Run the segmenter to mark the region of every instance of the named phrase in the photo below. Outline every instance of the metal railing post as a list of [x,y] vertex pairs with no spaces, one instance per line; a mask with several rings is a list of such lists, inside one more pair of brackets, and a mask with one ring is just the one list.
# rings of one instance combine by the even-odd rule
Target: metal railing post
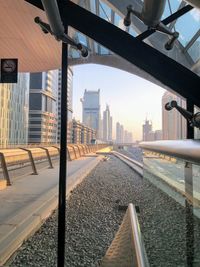
[[4,178],[6,179],[8,187],[9,186],[12,184],[10,180],[9,174],[6,162],[5,157],[3,153],[0,153],[1,166],[3,171]]
[[39,148],[42,149],[46,151],[47,158],[49,163],[49,168],[51,168],[49,169],[54,168],[52,162],[48,148],[42,147]]
[[35,163],[32,153],[32,151],[28,149],[20,147],[19,149],[23,150],[27,152],[28,152],[29,157],[31,164],[33,172],[32,174],[34,175],[38,175],[38,174]]

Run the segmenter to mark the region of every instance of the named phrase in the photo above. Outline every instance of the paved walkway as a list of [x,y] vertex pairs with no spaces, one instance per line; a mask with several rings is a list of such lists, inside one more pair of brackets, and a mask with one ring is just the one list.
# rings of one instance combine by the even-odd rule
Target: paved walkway
[[[57,165],[54,169],[46,169],[40,171],[39,175],[30,175],[16,179],[13,183],[13,185],[2,191],[0,191],[0,266],[4,265],[3,264],[22,243],[24,239],[25,239],[35,231],[52,212],[57,207],[58,201],[58,191],[59,169]],[[68,163],[67,194],[93,169],[101,159],[101,157],[82,157]]]

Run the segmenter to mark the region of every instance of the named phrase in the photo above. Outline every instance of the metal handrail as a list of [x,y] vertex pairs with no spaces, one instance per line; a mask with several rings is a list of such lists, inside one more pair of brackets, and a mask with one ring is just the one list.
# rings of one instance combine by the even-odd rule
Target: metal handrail
[[113,266],[118,267],[124,266],[129,267],[149,267],[149,264],[143,242],[137,215],[134,204],[130,203],[127,210],[119,229],[115,236],[115,237],[101,262],[100,267],[109,267]]
[[149,266],[149,265],[145,249],[143,242],[141,233],[138,219],[136,211],[134,206],[131,202],[128,207],[130,214],[131,223],[132,231],[132,239],[134,243],[135,252],[137,261],[137,265],[135,266],[141,267],[145,267]]
[[200,164],[200,140],[190,140],[186,139],[188,140],[165,140],[161,141],[143,142],[138,145],[142,148],[142,149],[167,155],[173,157],[181,159],[191,163]]

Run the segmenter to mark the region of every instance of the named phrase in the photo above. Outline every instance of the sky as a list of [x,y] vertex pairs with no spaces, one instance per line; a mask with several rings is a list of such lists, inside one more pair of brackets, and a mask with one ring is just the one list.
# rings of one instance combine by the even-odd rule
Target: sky
[[73,81],[73,117],[78,120],[82,121],[82,106],[80,100],[83,96],[85,89],[90,90],[96,90],[100,89],[100,95],[101,115],[105,109],[107,104],[109,105],[111,114],[113,118],[113,133],[115,138],[116,121],[123,125],[125,129],[133,133],[133,140],[142,140],[142,125],[146,118],[152,121],[153,126],[153,130],[158,130],[162,128],[162,119],[161,100],[165,90],[162,88],[135,75],[113,68],[105,66],[92,64],[86,64],[73,67],[74,78]]

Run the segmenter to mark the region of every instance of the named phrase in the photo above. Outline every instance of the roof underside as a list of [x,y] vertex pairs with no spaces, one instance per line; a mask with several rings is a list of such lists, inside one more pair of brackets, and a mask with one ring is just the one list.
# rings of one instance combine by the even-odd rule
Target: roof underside
[[[114,66],[128,71],[158,84],[166,88],[171,89],[199,105],[200,101],[197,91],[200,85],[200,78],[192,73],[192,71],[198,72],[199,54],[197,53],[194,61],[189,54],[189,49],[195,44],[199,42],[199,23],[194,30],[197,31],[184,46],[178,40],[172,52],[166,52],[163,48],[163,44],[168,40],[168,36],[159,33],[155,33],[143,42],[134,37],[147,30],[143,23],[134,17],[132,25],[129,29],[123,26],[123,18],[126,12],[126,6],[131,3],[134,4],[134,8],[141,8],[143,2],[139,0],[129,1],[131,0],[118,1],[110,0],[104,2],[100,0],[81,0],[76,2],[76,6],[72,2],[58,1],[62,4],[61,12],[61,16],[64,25],[70,24],[69,32],[70,36],[87,46],[90,51],[90,56],[85,62],[77,52],[69,47],[70,64],[96,63],[113,66],[113,59],[117,64]],[[61,43],[57,41],[50,34],[44,34],[38,26],[34,22],[34,17],[39,16],[43,21],[48,22],[42,8],[41,2],[33,0],[3,0],[0,9],[1,14],[0,19],[1,24],[0,33],[1,42],[0,53],[1,58],[19,58],[19,71],[24,72],[37,72],[60,68],[61,56]],[[186,5],[178,0],[172,0],[180,2],[177,8],[179,9]],[[199,11],[195,9],[197,13],[194,13],[198,22]],[[177,22],[167,25],[173,29]],[[66,24],[66,14],[68,13],[68,21]],[[130,69],[130,64],[136,65]],[[170,12],[172,12],[172,6],[170,6]],[[162,16],[171,15],[167,13]]]
[[[60,67],[61,49],[61,44],[55,40],[52,36],[44,34],[38,26],[34,23],[34,19],[37,15],[47,22],[47,20],[44,12],[23,0],[2,0],[0,7],[0,24],[1,22],[0,33],[1,42],[0,55],[1,58],[19,58],[19,71],[24,72],[33,72],[42,71],[50,69],[56,69]],[[160,33],[155,33],[145,41],[147,43],[163,53],[179,62],[188,68],[198,72],[199,59],[200,55],[200,12],[196,8],[175,22],[167,26],[170,28],[176,28],[177,31],[181,31],[179,40],[171,53],[164,50],[163,45],[166,41],[168,37]],[[133,17],[133,23],[129,28],[123,27],[123,19],[126,13],[126,8],[128,4],[132,3],[135,9],[141,9],[142,1],[138,0],[130,1],[132,0],[119,1],[109,0],[75,0],[74,2],[93,13],[127,32],[133,36],[137,36],[147,28],[137,17]],[[90,48],[90,55],[96,55],[101,56],[112,55],[111,51],[90,39],[76,30],[70,28],[70,35]],[[173,0],[167,2],[163,18],[168,16],[185,5],[185,3],[178,0]],[[80,57],[78,52],[70,48],[69,55],[71,58],[71,64],[83,64],[84,62]],[[183,31],[186,28],[184,23],[190,23],[192,29]],[[90,63],[90,58],[86,61]]]

